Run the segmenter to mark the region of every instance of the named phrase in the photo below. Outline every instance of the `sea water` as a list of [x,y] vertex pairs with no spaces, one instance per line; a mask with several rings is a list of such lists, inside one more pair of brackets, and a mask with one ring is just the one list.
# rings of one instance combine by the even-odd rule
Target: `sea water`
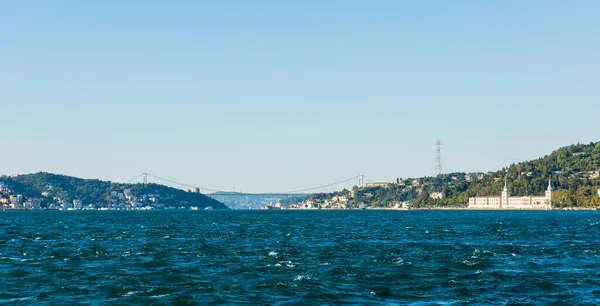
[[154,304],[334,304],[499,304],[600,304],[600,213],[594,211],[366,211],[59,211],[0,211],[0,303],[19,305],[60,305],[83,304],[99,305]]

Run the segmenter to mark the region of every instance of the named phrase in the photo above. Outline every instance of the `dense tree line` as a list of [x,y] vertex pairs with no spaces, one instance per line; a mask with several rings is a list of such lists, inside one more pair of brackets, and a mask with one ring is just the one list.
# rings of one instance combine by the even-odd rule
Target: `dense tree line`
[[[470,197],[479,196],[499,196],[506,181],[512,194],[520,196],[531,195],[544,195],[550,178],[555,192],[553,196],[554,207],[583,207],[596,206],[600,204],[600,199],[598,192],[600,185],[600,179],[597,174],[600,169],[600,142],[585,144],[577,144],[561,148],[544,157],[534,160],[512,164],[498,171],[486,173],[468,182],[466,173],[451,173],[434,177],[410,178],[403,180],[398,179],[396,183],[391,183],[386,187],[359,188],[354,187],[350,202],[352,206],[388,207],[390,203],[400,201],[411,201],[415,207],[423,207],[466,206]],[[329,198],[342,192],[313,195],[312,198]],[[435,192],[441,192],[445,198],[433,199],[430,195]],[[400,186],[399,181],[405,182]]]

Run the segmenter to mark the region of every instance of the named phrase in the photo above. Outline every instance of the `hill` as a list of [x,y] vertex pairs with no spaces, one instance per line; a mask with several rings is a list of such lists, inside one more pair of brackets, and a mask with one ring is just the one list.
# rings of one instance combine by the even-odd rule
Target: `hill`
[[297,201],[299,198],[302,199],[308,195],[301,194],[269,194],[271,193],[258,194],[234,193],[226,192],[218,192],[206,195],[217,200],[225,204],[231,208],[242,209],[259,209],[265,207],[265,205],[271,205],[280,202],[282,206],[286,207],[289,200],[293,198]]
[[226,205],[199,193],[194,193],[158,184],[124,184],[92,179],[86,179],[41,172],[40,173],[12,176],[0,176],[0,204],[7,208],[31,208],[76,209],[87,208],[100,209],[104,208],[119,209],[188,208],[194,206],[201,210],[210,206],[216,209],[227,209]]
[[347,196],[350,207],[388,207],[392,204],[399,202],[410,201],[414,207],[454,207],[467,205],[469,197],[499,195],[506,179],[510,190],[513,195],[543,195],[550,177],[555,191],[553,197],[554,207],[582,207],[599,206],[600,198],[598,191],[600,184],[600,142],[593,142],[588,144],[577,144],[564,147],[557,150],[548,155],[535,160],[521,162],[512,164],[498,171],[485,173],[453,173],[445,174],[435,177],[426,177],[402,179],[400,178],[384,187],[355,188],[334,193],[313,195],[309,198],[318,203],[323,203],[337,195]]

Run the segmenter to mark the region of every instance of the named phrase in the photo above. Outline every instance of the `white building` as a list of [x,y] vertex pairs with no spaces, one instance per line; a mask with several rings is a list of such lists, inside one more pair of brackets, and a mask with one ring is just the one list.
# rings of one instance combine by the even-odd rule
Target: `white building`
[[340,195],[336,195],[331,199],[331,203],[337,203],[346,204],[348,201],[347,197],[345,196]]
[[311,209],[316,208],[319,206],[314,202],[316,201],[310,200],[304,200],[306,201],[302,202],[300,208],[307,209]]
[[484,178],[484,174],[479,172],[475,172],[477,173],[470,173],[466,174],[465,178],[467,181],[471,181],[482,180]]
[[28,200],[23,204],[23,208],[28,209],[40,209],[40,206],[38,202],[34,202],[33,200]]
[[441,192],[435,192],[430,194],[430,198],[435,199],[441,199],[445,197],[443,193]]
[[553,192],[550,179],[549,180],[549,184],[544,196],[534,196],[512,197],[506,183],[500,197],[473,197],[469,199],[469,204],[468,208],[475,209],[505,209],[509,210],[530,209],[552,209],[552,194]]
[[23,202],[23,195],[19,194],[17,195],[11,195],[10,198],[10,202],[13,204],[19,204]]

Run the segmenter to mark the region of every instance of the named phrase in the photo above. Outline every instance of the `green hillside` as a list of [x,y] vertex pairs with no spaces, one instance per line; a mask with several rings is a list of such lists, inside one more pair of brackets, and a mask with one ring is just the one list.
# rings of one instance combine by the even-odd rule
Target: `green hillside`
[[211,206],[215,209],[226,209],[225,205],[200,193],[194,193],[157,184],[124,184],[92,179],[86,179],[41,172],[40,173],[12,176],[6,176],[0,177],[0,181],[9,189],[0,193],[0,198],[8,198],[12,195],[22,195],[24,198],[23,202],[28,201],[34,203],[41,208],[56,208],[73,206],[73,201],[81,201],[82,206],[86,208],[137,208],[141,207],[164,208],[188,208],[192,206],[202,209]]
[[[506,179],[509,189],[513,195],[543,195],[550,177],[555,191],[553,198],[555,207],[584,207],[597,206],[600,202],[598,192],[600,181],[598,170],[600,169],[600,142],[587,144],[577,144],[561,148],[542,158],[513,164],[495,172],[469,174],[465,173],[451,173],[433,177],[399,179],[385,187],[361,188],[356,187],[351,191],[347,190],[331,194],[317,194],[310,197],[316,200],[330,198],[335,195],[342,194],[350,197],[350,205],[355,207],[363,205],[369,207],[388,207],[392,201],[412,201],[414,207],[448,207],[466,206],[469,197],[499,195]],[[437,199],[432,199],[431,194],[441,192],[445,198]]]

